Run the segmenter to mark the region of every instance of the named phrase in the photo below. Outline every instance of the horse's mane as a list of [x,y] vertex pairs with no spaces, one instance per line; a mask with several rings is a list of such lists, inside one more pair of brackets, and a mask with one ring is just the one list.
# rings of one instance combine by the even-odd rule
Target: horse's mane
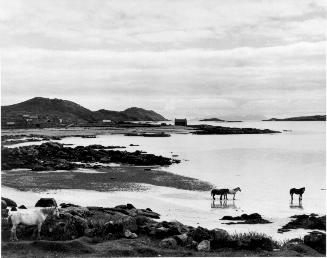
[[41,208],[40,211],[45,214],[48,215],[53,214],[53,213],[56,208],[57,207],[44,207],[46,208]]

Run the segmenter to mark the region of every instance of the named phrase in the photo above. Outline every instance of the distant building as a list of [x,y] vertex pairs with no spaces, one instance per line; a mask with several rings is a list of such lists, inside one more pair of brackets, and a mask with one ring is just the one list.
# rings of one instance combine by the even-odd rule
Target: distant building
[[175,126],[187,126],[187,119],[175,119]]

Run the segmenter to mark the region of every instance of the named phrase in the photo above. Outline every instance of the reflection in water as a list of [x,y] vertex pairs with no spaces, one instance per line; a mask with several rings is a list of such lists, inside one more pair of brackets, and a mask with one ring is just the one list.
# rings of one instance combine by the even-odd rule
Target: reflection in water
[[292,199],[289,206],[289,207],[293,209],[303,209],[302,202],[303,201],[299,199],[298,205],[297,203],[295,204],[294,204]]
[[240,208],[235,205],[235,200],[231,200],[233,201],[230,203],[229,202],[231,201],[227,200],[221,200],[216,203],[215,204],[215,200],[213,200],[213,202],[211,204],[211,208],[229,209],[236,209]]

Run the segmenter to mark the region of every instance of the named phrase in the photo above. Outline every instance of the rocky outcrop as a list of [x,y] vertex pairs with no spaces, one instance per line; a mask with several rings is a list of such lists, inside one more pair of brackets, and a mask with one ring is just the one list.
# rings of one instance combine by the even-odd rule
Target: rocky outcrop
[[279,131],[275,131],[268,129],[245,128],[234,128],[218,126],[204,125],[192,125],[192,128],[194,128],[197,130],[192,134],[203,135],[207,135],[216,134],[220,135],[233,134],[265,134],[280,133]]
[[311,247],[312,248],[319,252],[319,253],[326,254],[326,234],[318,231],[313,231],[312,233],[311,231],[308,235],[304,236],[304,244]]
[[290,217],[294,219],[288,223],[278,230],[279,233],[281,233],[289,231],[292,229],[299,229],[297,228],[309,229],[326,230],[326,215],[320,217],[316,214],[312,214],[308,215],[305,214],[301,215],[295,215]]
[[13,200],[12,200],[8,198],[2,197],[1,196],[1,200],[5,202],[5,204],[4,205],[12,207],[17,207],[16,201],[15,203]]
[[264,219],[263,219],[261,215],[257,213],[252,213],[254,214],[243,214],[240,216],[233,217],[231,216],[225,216],[220,220],[224,220],[241,221],[239,222],[233,222],[223,223],[228,225],[237,224],[262,224],[273,223],[269,221]]
[[[194,252],[212,252],[223,249],[236,250],[262,250],[271,251],[276,247],[276,243],[270,238],[264,235],[255,233],[230,235],[227,231],[220,229],[209,230],[205,228],[201,227],[194,228],[183,224],[177,221],[156,221],[151,218],[160,215],[149,209],[138,209],[131,204],[117,206],[112,208],[100,207],[83,207],[76,205],[62,203],[60,210],[60,217],[48,216],[42,226],[41,232],[41,236],[44,241],[71,241],[78,238],[85,237],[91,243],[112,240],[124,239],[133,241],[147,239],[146,244],[170,251],[175,250],[188,250]],[[325,235],[318,232],[313,232],[304,239],[305,244],[321,252],[325,250],[323,246]],[[19,226],[17,230],[18,239],[32,240],[32,235],[35,227]],[[7,220],[2,220],[2,231],[3,241],[8,241],[10,232],[10,226]],[[310,250],[310,248],[303,245],[303,250]],[[315,253],[311,251],[310,254]]]
[[42,198],[40,199],[39,199],[35,205],[35,207],[57,207],[57,203],[56,203],[55,199],[51,198]]
[[74,148],[66,147],[58,142],[47,142],[37,146],[27,146],[16,148],[2,148],[2,169],[7,170],[17,168],[27,168],[35,171],[54,170],[70,170],[79,167],[85,167],[85,164],[76,164],[76,162],[85,163],[93,162],[110,163],[121,163],[137,165],[169,165],[180,161],[151,154],[145,154],[140,151],[130,152],[114,150],[110,150],[111,146],[92,145],[84,147],[82,146],[78,146]]

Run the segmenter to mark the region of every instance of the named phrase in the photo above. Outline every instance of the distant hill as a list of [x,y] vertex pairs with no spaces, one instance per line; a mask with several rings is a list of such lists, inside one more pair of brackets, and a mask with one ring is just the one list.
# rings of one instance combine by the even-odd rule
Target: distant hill
[[166,120],[163,116],[153,111],[135,107],[129,108],[123,111],[111,111],[102,109],[98,111],[92,111],[81,106],[73,102],[67,100],[43,98],[41,97],[36,97],[29,100],[16,104],[1,107],[1,115],[2,125],[14,124],[22,127],[34,124],[41,124],[48,123],[48,126],[54,126],[62,123],[69,124],[71,123],[81,125],[91,123],[97,123],[103,120],[122,121],[161,121]]
[[1,107],[2,116],[4,117],[17,118],[23,115],[36,115],[40,118],[44,119],[48,118],[50,119],[59,118],[64,120],[68,122],[90,122],[95,121],[93,112],[73,102],[65,100],[57,99],[53,99],[38,97],[36,97],[29,100],[16,104]]
[[264,121],[326,121],[326,115],[316,115],[312,116],[306,116],[292,117],[283,119],[273,118],[265,120],[261,120]]
[[205,119],[198,120],[200,121],[210,121],[218,122],[222,122],[226,121],[218,118],[209,118]]
[[113,111],[102,109],[98,111],[94,112],[96,119],[101,120],[126,121],[166,121],[167,119],[163,117],[163,116],[151,110],[146,110],[141,108],[133,107],[127,109],[123,111]]

